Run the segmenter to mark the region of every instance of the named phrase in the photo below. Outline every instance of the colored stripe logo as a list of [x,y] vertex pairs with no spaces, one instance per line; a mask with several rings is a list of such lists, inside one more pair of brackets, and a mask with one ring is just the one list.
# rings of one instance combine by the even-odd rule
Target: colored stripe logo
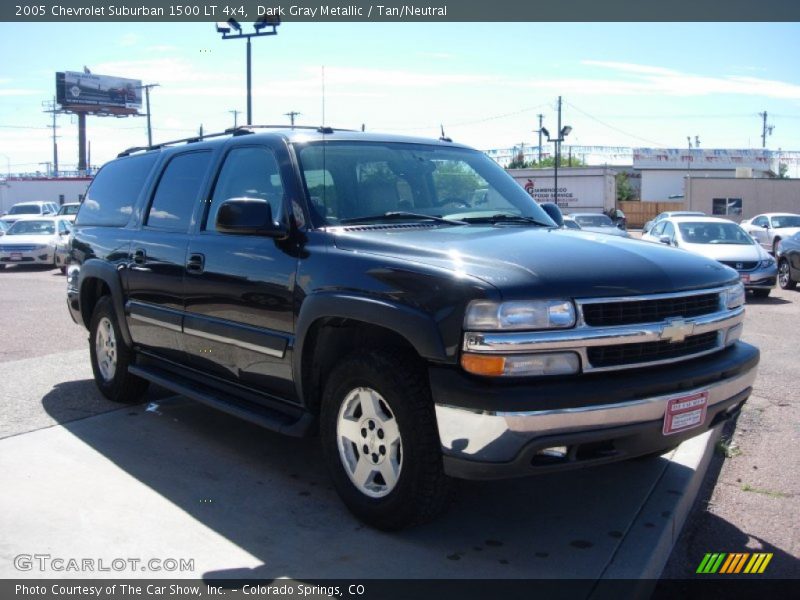
[[773,557],[773,553],[706,553],[696,571],[699,574],[762,574]]

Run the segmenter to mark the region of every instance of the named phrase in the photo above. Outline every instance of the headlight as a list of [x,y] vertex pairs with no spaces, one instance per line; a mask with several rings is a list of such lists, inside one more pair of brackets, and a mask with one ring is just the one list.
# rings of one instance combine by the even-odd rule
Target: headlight
[[745,290],[744,286],[741,282],[726,289],[723,293],[723,298],[725,305],[729,310],[741,306],[745,303]]
[[767,268],[771,267],[775,265],[775,259],[771,257],[768,258],[759,262],[759,268]]
[[465,317],[465,329],[472,330],[527,330],[561,328],[572,327],[575,323],[575,310],[571,301],[565,300],[541,300],[498,302],[479,300],[469,304]]
[[574,374],[580,372],[580,360],[577,354],[572,352],[550,352],[544,353],[517,355],[501,355],[466,353],[462,354],[461,363],[463,368],[467,371],[477,375],[497,377],[514,377]]

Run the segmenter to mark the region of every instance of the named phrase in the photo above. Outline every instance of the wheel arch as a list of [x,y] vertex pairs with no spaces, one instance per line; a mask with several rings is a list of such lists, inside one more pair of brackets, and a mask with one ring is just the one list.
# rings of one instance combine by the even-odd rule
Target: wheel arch
[[118,272],[115,266],[97,259],[90,259],[81,265],[80,276],[80,307],[82,321],[88,330],[95,307],[101,296],[110,295],[121,334],[126,345],[131,346],[132,341],[125,317],[124,302],[124,296]]

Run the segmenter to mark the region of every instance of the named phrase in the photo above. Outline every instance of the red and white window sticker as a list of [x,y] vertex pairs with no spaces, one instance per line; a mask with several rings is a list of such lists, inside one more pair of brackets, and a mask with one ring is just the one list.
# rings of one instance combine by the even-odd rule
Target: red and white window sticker
[[689,395],[672,398],[668,401],[664,418],[663,429],[663,434],[668,435],[682,432],[689,429],[702,425],[705,421],[708,399],[708,391],[703,391]]

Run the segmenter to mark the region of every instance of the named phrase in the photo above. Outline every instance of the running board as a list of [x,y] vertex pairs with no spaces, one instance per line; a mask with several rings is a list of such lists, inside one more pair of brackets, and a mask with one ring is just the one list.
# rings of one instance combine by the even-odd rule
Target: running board
[[295,418],[273,409],[248,402],[198,384],[173,373],[163,374],[158,368],[130,365],[127,370],[133,375],[140,377],[178,394],[276,432],[294,437],[304,437],[310,433],[314,420],[314,416],[306,412]]

